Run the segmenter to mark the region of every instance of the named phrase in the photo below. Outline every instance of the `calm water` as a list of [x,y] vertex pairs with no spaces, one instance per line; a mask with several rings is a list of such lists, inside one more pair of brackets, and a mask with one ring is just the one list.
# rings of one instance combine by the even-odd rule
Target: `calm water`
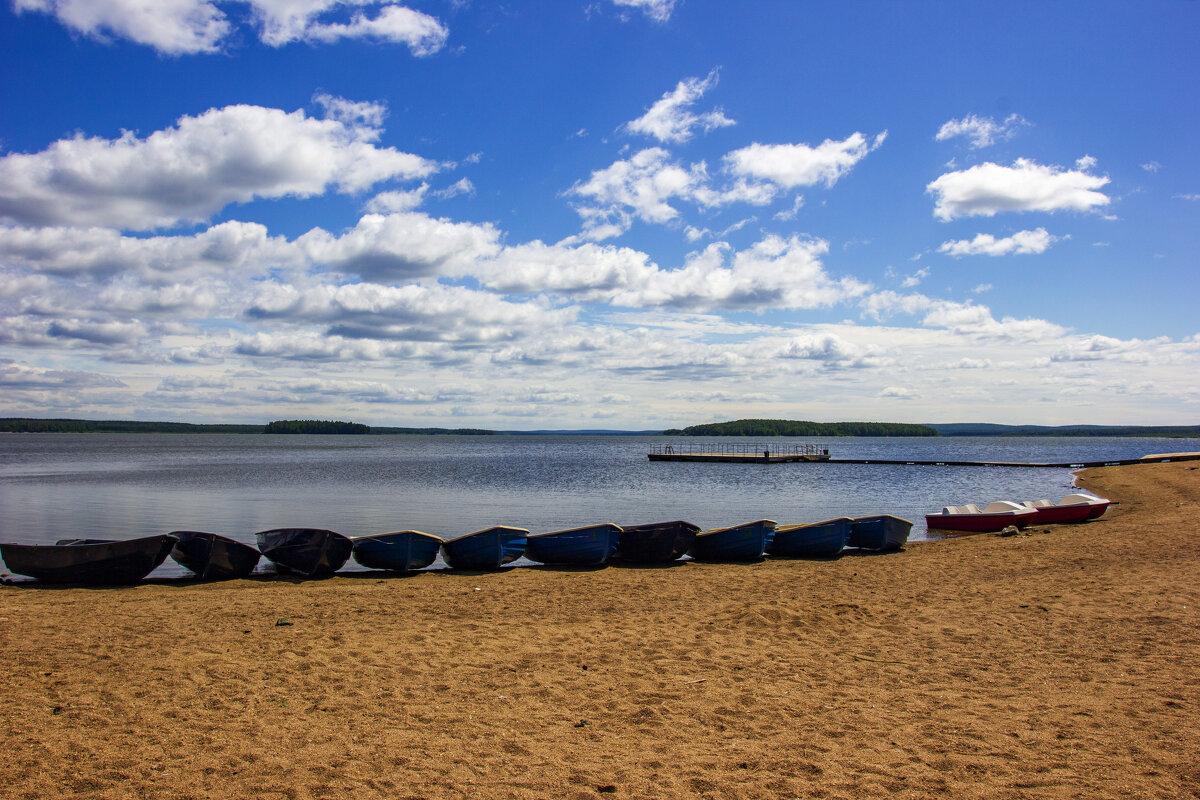
[[[707,529],[764,517],[787,523],[888,512],[915,521],[912,540],[926,538],[923,517],[947,504],[1049,498],[1056,501],[1073,490],[1072,475],[1065,469],[812,464],[651,463],[646,456],[652,445],[672,441],[663,437],[515,436],[353,436],[0,434],[0,541],[47,543],[63,537],[126,538],[183,529],[213,531],[253,544],[255,530],[294,526],[329,528],[351,536],[414,528],[448,538],[499,523],[541,532],[601,521],[624,524],[683,518]],[[1134,458],[1151,453],[1200,450],[1198,439],[956,438],[762,439],[774,443],[817,441],[836,458],[1072,462]],[[161,577],[186,574],[170,560],[153,575]]]

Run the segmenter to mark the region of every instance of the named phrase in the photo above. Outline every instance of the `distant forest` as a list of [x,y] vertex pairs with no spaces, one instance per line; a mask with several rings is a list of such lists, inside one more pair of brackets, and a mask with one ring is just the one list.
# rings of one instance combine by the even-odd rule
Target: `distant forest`
[[1144,437],[1187,438],[1200,437],[1200,426],[1090,426],[1086,425],[1060,426],[1008,425],[979,423],[962,423],[958,424],[932,424],[941,436],[1051,436],[1074,437]]
[[495,435],[494,431],[470,429],[379,427],[373,428],[363,424],[347,422],[308,420],[277,420],[266,425],[256,424],[200,424],[152,421],[100,421],[67,419],[0,418],[0,433],[181,433],[204,434],[359,434],[386,435],[419,434],[428,435],[450,434],[459,435]]
[[745,419],[735,421],[691,426],[681,430],[675,429],[664,431],[664,435],[703,436],[869,436],[877,437],[898,436],[939,436],[934,428],[924,425],[895,423],[855,422],[822,423],[807,421]]
[[263,425],[211,424],[199,424],[164,422],[118,421],[96,421],[69,419],[0,418],[0,432],[17,433],[208,433],[231,434],[260,434],[265,430]]

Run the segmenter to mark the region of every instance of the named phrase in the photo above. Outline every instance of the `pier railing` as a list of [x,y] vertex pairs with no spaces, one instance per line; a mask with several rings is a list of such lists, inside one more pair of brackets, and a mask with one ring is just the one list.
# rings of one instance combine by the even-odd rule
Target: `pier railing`
[[813,456],[828,455],[828,450],[818,445],[809,443],[737,443],[715,442],[674,442],[652,445],[651,453],[655,455],[715,455],[752,457],[767,454],[771,456]]

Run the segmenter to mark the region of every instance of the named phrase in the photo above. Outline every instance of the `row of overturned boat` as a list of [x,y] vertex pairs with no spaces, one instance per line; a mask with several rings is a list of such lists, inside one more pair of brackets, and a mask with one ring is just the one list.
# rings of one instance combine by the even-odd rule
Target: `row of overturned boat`
[[845,548],[871,552],[890,552],[903,548],[913,523],[889,514],[852,518],[844,517],[812,523],[779,525],[770,518],[704,531],[690,522],[676,521],[623,526],[605,523],[535,534],[523,528],[498,525],[448,540],[413,529],[352,538],[324,528],[279,528],[256,533],[257,548],[219,533],[184,531],[126,540],[64,539],[52,545],[0,544],[0,554],[11,571],[44,583],[126,585],[141,581],[169,557],[205,581],[248,577],[263,556],[273,563],[277,573],[309,578],[327,577],[343,567],[352,556],[364,568],[406,573],[431,567],[439,555],[450,570],[485,571],[500,569],[523,557],[545,565],[569,567],[601,567],[612,561],[634,564],[665,564],[685,558],[703,562],[757,562],[765,557],[825,559],[837,558]]

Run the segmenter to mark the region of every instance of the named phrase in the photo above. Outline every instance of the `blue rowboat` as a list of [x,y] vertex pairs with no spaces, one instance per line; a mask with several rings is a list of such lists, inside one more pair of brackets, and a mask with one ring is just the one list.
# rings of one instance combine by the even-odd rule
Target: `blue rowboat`
[[195,573],[200,580],[223,580],[247,577],[259,562],[261,555],[254,547],[218,534],[194,531],[175,531],[171,534],[178,539],[170,554],[173,560]]
[[528,530],[506,526],[496,526],[445,541],[441,545],[442,555],[447,565],[454,569],[467,570],[492,570],[497,569],[519,558],[525,553]]
[[668,522],[623,526],[614,559],[634,563],[663,563],[673,561],[683,556],[691,546],[700,528],[692,523],[681,521]]
[[763,519],[752,522],[730,527],[705,531],[697,534],[689,551],[692,558],[699,561],[756,561],[762,558],[765,550],[772,540],[776,523],[772,520]]
[[396,571],[408,571],[422,569],[429,566],[437,557],[442,541],[440,537],[413,530],[408,530],[353,538],[353,556],[358,563],[367,568]]
[[595,566],[605,564],[611,555],[616,551],[621,533],[621,528],[614,524],[605,523],[533,535],[528,537],[525,552],[526,557],[544,564],[561,565]]
[[274,563],[281,574],[295,573],[308,577],[325,577],[334,573],[348,560],[352,551],[352,543],[349,538],[329,530],[305,528],[282,528],[255,533],[260,552]]
[[899,549],[906,543],[913,522],[891,515],[884,514],[854,518],[851,521],[851,528],[848,546],[862,549],[878,551],[890,551]]
[[780,557],[807,558],[834,558],[839,555],[848,542],[851,529],[851,519],[843,517],[820,522],[780,526],[776,527],[774,537],[766,549],[769,555]]
[[0,544],[0,555],[11,572],[30,577],[46,583],[75,583],[99,585],[124,585],[136,583],[162,564],[177,541],[174,535],[165,534],[120,541],[91,539],[64,539],[53,545]]

